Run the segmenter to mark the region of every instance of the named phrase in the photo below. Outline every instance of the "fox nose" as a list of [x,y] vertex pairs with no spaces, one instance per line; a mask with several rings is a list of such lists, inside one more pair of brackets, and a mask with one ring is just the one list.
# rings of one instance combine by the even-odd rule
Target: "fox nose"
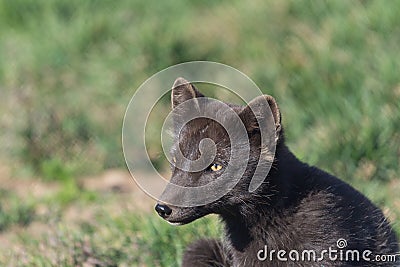
[[162,204],[157,204],[155,207],[156,212],[160,215],[158,216],[160,216],[165,219],[172,213],[172,209],[166,205]]

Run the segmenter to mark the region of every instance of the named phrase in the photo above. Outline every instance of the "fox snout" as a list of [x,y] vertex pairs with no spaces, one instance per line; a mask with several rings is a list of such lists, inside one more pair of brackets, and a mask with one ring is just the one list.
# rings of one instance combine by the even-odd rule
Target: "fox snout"
[[162,202],[156,203],[155,210],[159,216],[165,220],[169,223],[173,225],[181,225],[189,223],[205,215],[209,214],[206,208],[202,207],[179,207],[171,205],[168,205]]
[[157,205],[156,203],[155,209],[159,216],[163,218],[163,219],[167,219],[171,214],[172,213],[172,209],[167,205],[166,204],[162,204],[158,203]]

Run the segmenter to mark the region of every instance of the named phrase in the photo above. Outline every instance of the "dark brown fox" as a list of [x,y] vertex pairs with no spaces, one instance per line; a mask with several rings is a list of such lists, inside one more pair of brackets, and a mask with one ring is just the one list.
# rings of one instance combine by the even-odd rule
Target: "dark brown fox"
[[[354,188],[337,178],[315,167],[310,166],[298,160],[289,150],[285,144],[280,111],[274,98],[265,94],[253,100],[249,105],[261,99],[268,102],[275,124],[270,126],[276,131],[277,140],[275,154],[271,168],[260,187],[253,192],[249,192],[248,187],[260,156],[260,128],[255,116],[257,105],[252,107],[228,104],[240,118],[245,126],[250,144],[250,154],[244,174],[232,190],[217,200],[205,205],[193,207],[178,207],[159,202],[155,209],[161,217],[173,224],[187,224],[210,213],[218,214],[225,226],[225,236],[223,240],[203,239],[196,241],[187,248],[183,256],[182,267],[205,266],[377,266],[400,266],[399,256],[389,256],[378,262],[379,255],[398,255],[399,248],[395,233],[380,209]],[[221,125],[210,119],[198,118],[185,125],[176,141],[183,154],[193,159],[200,156],[198,148],[200,140],[207,138],[214,140],[217,145],[217,151],[214,163],[202,171],[186,172],[173,166],[171,183],[185,186],[194,187],[206,184],[218,178],[229,160],[231,145],[228,135]],[[172,92],[172,104],[173,108],[190,99],[204,97],[194,86],[181,78],[175,81]],[[211,110],[216,107],[209,105]]]

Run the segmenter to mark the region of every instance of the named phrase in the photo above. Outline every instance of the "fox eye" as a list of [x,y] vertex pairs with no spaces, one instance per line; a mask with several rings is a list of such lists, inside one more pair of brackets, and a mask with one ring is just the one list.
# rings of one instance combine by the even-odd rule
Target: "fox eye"
[[223,168],[222,165],[221,165],[217,163],[213,163],[210,167],[211,170],[215,172],[221,170]]

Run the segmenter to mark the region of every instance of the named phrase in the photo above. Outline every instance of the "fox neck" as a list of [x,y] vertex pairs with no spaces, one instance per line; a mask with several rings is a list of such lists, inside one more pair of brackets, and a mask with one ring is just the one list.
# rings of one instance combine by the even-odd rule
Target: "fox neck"
[[[276,157],[273,165],[266,179],[269,179],[270,183],[267,183],[263,188],[263,184],[255,193],[248,193],[249,197],[240,204],[232,206],[228,213],[219,214],[225,224],[226,236],[230,244],[235,251],[243,251],[252,243],[254,235],[259,235],[261,230],[266,235],[273,231],[278,218],[284,217],[283,211],[292,209],[301,198],[301,196],[294,193],[293,187],[297,187],[300,181],[296,181],[296,177],[308,177],[309,167],[297,159],[284,144],[278,144],[276,152]],[[273,188],[268,187],[272,183]]]

